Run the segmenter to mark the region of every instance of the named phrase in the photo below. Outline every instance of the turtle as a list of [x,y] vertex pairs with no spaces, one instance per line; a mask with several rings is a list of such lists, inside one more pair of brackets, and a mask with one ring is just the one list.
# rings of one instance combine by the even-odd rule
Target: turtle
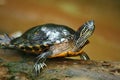
[[11,37],[7,34],[2,34],[4,35],[0,36],[0,42],[1,48],[8,49],[14,49],[26,52],[26,53],[30,53],[35,54],[37,55],[36,60],[36,61],[33,67],[34,67],[35,74],[39,75],[38,74],[40,73],[44,66],[46,66],[45,62],[47,59],[48,58],[67,57],[76,56],[81,56],[79,57],[83,60],[90,60],[90,59],[86,52],[82,51],[82,48],[89,43],[89,42],[88,38],[92,35],[95,29],[94,20],[90,20],[88,21],[87,21],[80,27],[75,31],[75,30],[67,26],[58,24],[49,23],[40,25],[33,27],[22,34],[16,37]]

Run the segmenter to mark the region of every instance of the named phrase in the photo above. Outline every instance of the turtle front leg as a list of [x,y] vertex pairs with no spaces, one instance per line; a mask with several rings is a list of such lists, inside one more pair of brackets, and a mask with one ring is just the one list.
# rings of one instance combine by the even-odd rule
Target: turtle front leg
[[41,72],[41,68],[42,70],[44,66],[48,66],[45,64],[46,59],[52,54],[52,51],[48,51],[43,53],[42,52],[39,56],[35,57],[37,58],[37,60],[34,65],[35,76],[36,75],[37,75]]
[[80,55],[81,60],[90,60],[90,59],[86,52],[82,52],[78,55]]

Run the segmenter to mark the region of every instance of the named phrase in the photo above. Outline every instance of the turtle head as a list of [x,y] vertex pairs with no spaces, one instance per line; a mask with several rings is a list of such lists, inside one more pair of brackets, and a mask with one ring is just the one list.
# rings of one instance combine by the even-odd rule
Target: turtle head
[[81,26],[76,32],[74,36],[74,39],[75,51],[78,50],[79,50],[83,47],[84,47],[87,42],[88,42],[88,38],[93,34],[95,28],[94,21],[92,20],[90,20],[88,21]]

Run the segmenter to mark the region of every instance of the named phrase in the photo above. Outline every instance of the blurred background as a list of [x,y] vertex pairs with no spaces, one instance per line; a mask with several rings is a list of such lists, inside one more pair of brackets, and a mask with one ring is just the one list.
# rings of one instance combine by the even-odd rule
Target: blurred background
[[74,29],[75,31],[79,27],[85,22],[92,19],[93,20],[95,21],[96,28],[94,33],[92,37],[90,39],[90,44],[85,47],[84,49],[85,53],[86,51],[91,58],[91,59],[96,60],[101,60],[116,61],[120,61],[120,0],[0,0],[0,32],[6,32],[10,34],[17,31],[21,31],[24,32],[30,28],[37,25],[48,23],[54,23],[59,24],[66,25]]

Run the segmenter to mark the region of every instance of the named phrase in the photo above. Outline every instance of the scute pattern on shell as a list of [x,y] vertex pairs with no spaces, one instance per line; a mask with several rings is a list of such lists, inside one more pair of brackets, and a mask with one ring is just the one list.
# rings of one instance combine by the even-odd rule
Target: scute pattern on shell
[[45,24],[43,25],[37,26],[32,28],[27,31],[21,36],[17,38],[12,41],[11,40],[11,44],[15,45],[17,48],[20,48],[20,45],[25,46],[29,46],[27,47],[32,46],[38,45],[43,46],[47,46],[45,47],[49,48],[47,47],[55,44],[58,44],[64,42],[68,42],[68,41],[73,39],[73,36],[75,32],[74,30],[68,27],[63,25],[51,24]]

